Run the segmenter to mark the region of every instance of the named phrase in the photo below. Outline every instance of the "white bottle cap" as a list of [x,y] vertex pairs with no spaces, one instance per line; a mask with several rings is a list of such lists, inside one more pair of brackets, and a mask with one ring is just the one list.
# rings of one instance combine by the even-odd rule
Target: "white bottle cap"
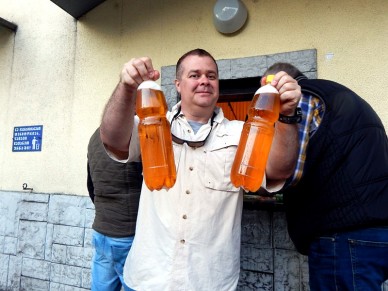
[[160,92],[161,88],[156,82],[149,80],[143,82],[139,85],[138,90],[145,89],[150,89],[159,90]]
[[261,87],[256,91],[254,95],[260,94],[263,93],[274,93],[279,94],[279,93],[276,88],[269,84],[265,85]]

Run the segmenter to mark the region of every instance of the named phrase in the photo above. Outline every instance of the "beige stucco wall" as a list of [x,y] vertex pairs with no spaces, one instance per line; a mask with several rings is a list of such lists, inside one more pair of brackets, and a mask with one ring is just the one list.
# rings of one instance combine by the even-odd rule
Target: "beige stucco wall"
[[[86,186],[86,147],[90,135],[98,125],[104,105],[115,86],[123,63],[132,58],[146,55],[152,57],[156,68],[174,64],[179,56],[192,48],[201,47],[211,52],[216,59],[227,59],[270,54],[307,49],[318,49],[318,77],[337,81],[352,88],[372,105],[388,129],[388,73],[386,69],[388,62],[388,0],[370,1],[361,0],[323,1],[299,0],[291,1],[243,0],[248,9],[249,17],[245,27],[237,34],[226,36],[217,32],[212,25],[212,11],[215,1],[147,0],[108,0],[77,21],[49,0],[0,0],[0,16],[19,25],[16,34],[0,27],[0,190],[20,191],[25,182],[37,192],[87,195]],[[44,125],[42,152],[13,153],[11,148],[14,126]]]

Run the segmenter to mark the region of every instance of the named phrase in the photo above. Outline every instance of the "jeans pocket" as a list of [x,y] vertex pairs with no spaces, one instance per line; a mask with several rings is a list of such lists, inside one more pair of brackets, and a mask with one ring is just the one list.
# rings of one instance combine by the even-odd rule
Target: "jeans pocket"
[[123,268],[128,254],[130,249],[130,246],[126,247],[123,247],[111,246],[112,255],[112,259],[114,263],[116,271],[117,272],[121,275],[123,274]]
[[388,241],[374,240],[363,240],[349,239],[349,248],[351,256],[351,262],[354,275],[354,283],[358,290],[378,290],[383,282],[388,279]]
[[106,258],[103,247],[103,243],[100,238],[93,237],[92,240],[92,242],[94,249],[93,261],[94,263],[98,262],[100,263],[106,261],[107,258]]

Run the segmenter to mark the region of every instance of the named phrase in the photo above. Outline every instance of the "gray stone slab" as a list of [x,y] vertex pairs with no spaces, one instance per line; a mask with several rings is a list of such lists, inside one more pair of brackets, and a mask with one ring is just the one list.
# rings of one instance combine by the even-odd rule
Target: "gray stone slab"
[[85,196],[82,198],[84,198],[86,202],[85,203],[85,207],[86,209],[95,210],[95,207],[92,201],[89,196]]
[[87,268],[91,268],[91,263],[93,255],[93,249],[91,248],[69,246],[67,247],[66,256],[66,264],[69,265]]
[[72,286],[77,287],[81,287],[82,279],[82,268],[78,267],[70,266],[59,264],[52,263],[51,266],[51,274],[50,280],[54,283],[58,283]]
[[66,264],[66,260],[67,254],[66,255],[67,250],[67,246],[62,244],[53,244],[52,247],[51,261],[54,263],[62,264]]
[[317,69],[316,64],[317,53],[315,49],[306,50],[287,52],[278,54],[268,55],[266,56],[267,60],[268,67],[277,62],[287,62],[292,64],[296,66],[300,71],[304,73],[310,77],[316,77],[316,73]]
[[284,212],[275,212],[273,216],[273,235],[274,247],[277,248],[281,248],[286,249],[295,250],[295,247],[288,234],[287,228],[287,224],[285,214]]
[[8,271],[9,259],[9,255],[0,254],[0,290],[7,290],[7,281]]
[[89,291],[91,288],[91,282],[92,278],[91,273],[91,269],[84,268],[82,271],[82,288],[87,288]]
[[304,269],[302,268],[303,260],[301,256],[297,252],[288,250],[284,250],[276,249],[275,252],[274,283],[275,290],[283,291],[288,290],[302,290],[303,285],[300,279],[302,275],[301,275]]
[[19,203],[22,197],[20,193],[14,192],[0,192],[0,201],[3,201],[0,204],[0,235],[9,236],[17,236],[16,232],[17,232],[19,220]]
[[85,229],[85,230],[84,247],[88,248],[92,248],[93,247],[92,245],[93,229]]
[[298,254],[298,255],[300,259],[301,277],[300,279],[301,281],[301,290],[305,291],[303,290],[309,291],[309,276],[308,261],[308,257],[300,254]]
[[23,258],[22,263],[22,276],[48,281],[50,276],[50,262],[42,260],[39,260],[27,258]]
[[176,75],[176,67],[175,65],[171,65],[169,66],[163,66],[161,69],[161,86],[168,85],[173,85]]
[[86,288],[80,288],[68,285],[55,283],[50,283],[50,287],[49,291],[90,291],[90,288],[84,289]]
[[95,213],[95,209],[92,209],[88,208],[86,209],[85,210],[85,228],[92,228],[92,225],[94,221]]
[[18,253],[22,253],[26,257],[44,259],[45,242],[46,234],[46,229],[47,223],[41,222],[20,220],[19,232]]
[[32,193],[23,193],[21,198],[22,198],[23,201],[30,202],[34,202],[47,203],[49,202],[50,194],[39,193],[35,193],[36,192]]
[[4,236],[4,244],[3,253],[5,254],[16,255],[17,251],[17,241],[18,241],[17,237],[10,237],[6,236],[5,238]]
[[241,249],[241,259],[240,261],[242,269],[249,271],[263,272],[272,273],[273,271],[273,267],[274,263],[273,258],[273,248],[262,248],[260,245],[242,244]]
[[222,80],[227,80],[232,78],[232,60],[228,59],[225,59],[221,60],[217,60],[217,62],[219,73],[219,79]]
[[85,209],[86,209],[90,199],[89,197],[80,196],[64,195],[52,195],[50,199],[49,208],[48,218],[48,222],[55,224],[61,224],[65,225],[74,226],[85,227]]
[[240,277],[237,289],[237,291],[271,291],[275,290],[277,291],[273,286],[273,275],[269,274],[260,273],[247,271],[242,270],[240,273]]
[[271,229],[270,216],[269,212],[265,211],[248,210],[244,209],[242,217],[242,227],[241,242],[248,244],[255,244],[260,246],[264,248],[272,247],[272,233]]
[[39,221],[47,221],[48,209],[48,203],[37,202],[27,201],[21,201],[19,206],[20,212],[20,219]]
[[51,261],[52,250],[53,238],[53,233],[54,225],[49,223],[47,225],[45,249],[45,259],[49,261]]
[[0,253],[3,253],[4,251],[5,237],[6,236],[0,235]]
[[165,95],[167,106],[168,104],[168,109],[171,110],[174,105],[178,102],[177,93],[175,85],[171,84],[173,85],[162,85],[161,88]]
[[19,290],[20,288],[20,284],[22,264],[22,257],[20,256],[10,256],[8,272],[7,285],[10,290]]
[[231,62],[231,68],[232,72],[231,75],[231,79],[254,77],[260,76],[260,72],[262,72],[263,68],[267,68],[267,64],[265,56],[257,56],[255,57],[248,57],[244,58],[234,59]]
[[49,290],[49,281],[46,281],[38,279],[26,277],[21,276],[21,283],[20,290],[23,291],[38,291]]
[[65,225],[54,225],[53,234],[53,243],[64,244],[71,246],[83,246],[84,244],[84,228],[80,227],[76,227]]

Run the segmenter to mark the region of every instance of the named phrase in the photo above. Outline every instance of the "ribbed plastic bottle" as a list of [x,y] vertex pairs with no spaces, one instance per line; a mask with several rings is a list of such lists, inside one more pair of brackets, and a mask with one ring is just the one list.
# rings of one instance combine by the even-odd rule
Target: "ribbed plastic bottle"
[[270,84],[275,75],[268,75],[266,78],[266,84],[256,91],[252,100],[248,113],[248,118],[244,124],[242,132],[231,172],[231,181],[235,187],[242,187],[245,191],[256,192],[261,186],[265,171],[266,165],[274,134],[274,124],[279,118],[280,99],[278,90]]
[[152,81],[145,81],[138,87],[136,99],[136,113],[140,119],[138,129],[143,169],[143,175],[146,186],[151,190],[159,190],[163,188],[169,189],[174,186],[176,179],[176,170],[173,151],[170,124],[166,117],[167,109],[167,105],[164,94],[159,85]]

